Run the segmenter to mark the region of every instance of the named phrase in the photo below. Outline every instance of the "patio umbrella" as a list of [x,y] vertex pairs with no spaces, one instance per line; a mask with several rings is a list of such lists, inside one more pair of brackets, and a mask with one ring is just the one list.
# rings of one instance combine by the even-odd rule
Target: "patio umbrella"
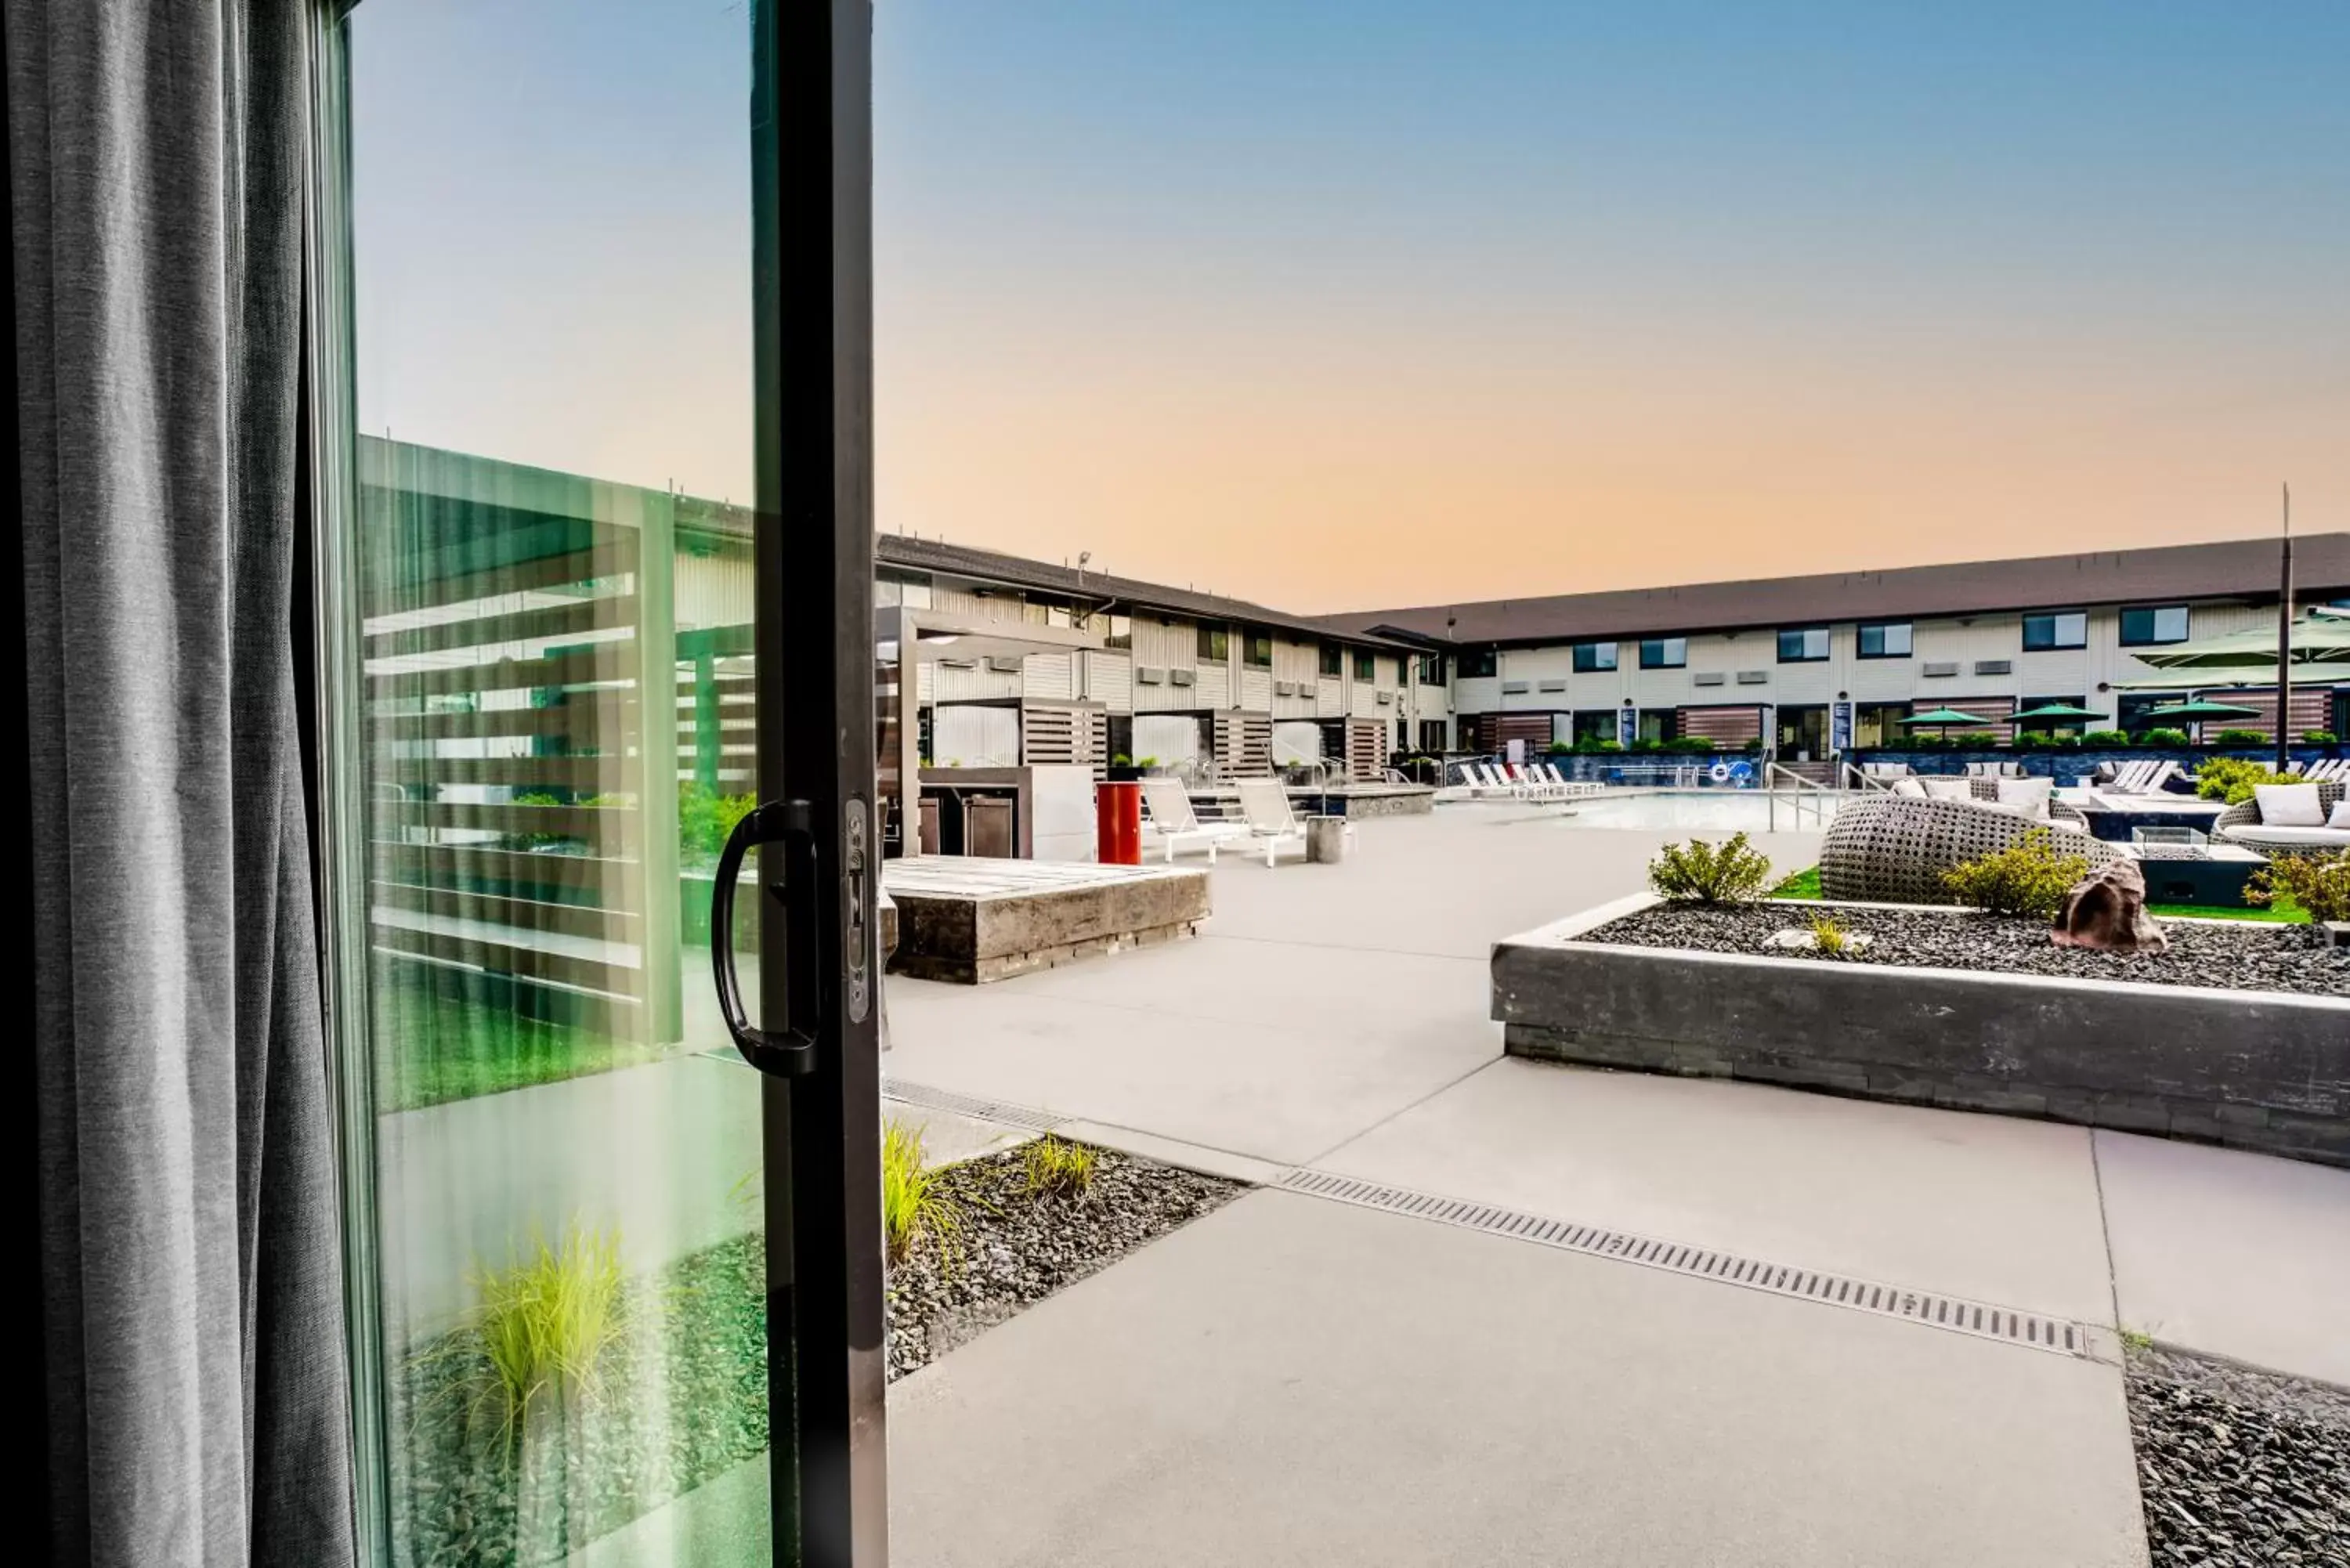
[[2106,715],[2072,704],[2053,702],[2018,711],[2009,716],[2012,722],[2020,724],[2029,722],[2038,722],[2052,724],[2062,722],[2100,720]]
[[1959,711],[1944,707],[1908,716],[1896,722],[1906,727],[1917,727],[1929,724],[1939,726],[1939,732],[1946,738],[1950,725],[1956,724],[1980,726],[2001,722]]
[[2195,699],[2184,702],[2170,704],[2147,710],[2143,716],[2149,719],[2164,718],[2186,720],[2192,725],[2195,735],[2199,738],[2202,721],[2212,718],[2257,717],[2262,711],[2251,707],[2200,699]]
[[[2278,635],[2273,629],[2257,627],[2166,647],[2129,650],[2143,663],[2160,669],[2221,669],[2238,666],[2266,666],[2273,670],[2277,660]],[[2313,607],[2310,612],[2296,619],[2291,632],[2290,653],[2297,680],[2302,663],[2350,659],[2350,617],[2328,607]]]

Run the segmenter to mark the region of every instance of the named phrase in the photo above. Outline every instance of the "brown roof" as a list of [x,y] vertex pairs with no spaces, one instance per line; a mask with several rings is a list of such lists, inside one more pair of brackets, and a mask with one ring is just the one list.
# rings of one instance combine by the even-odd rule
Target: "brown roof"
[[972,546],[887,533],[876,535],[876,557],[881,565],[904,569],[936,572],[1100,601],[1110,601],[1212,621],[1229,621],[1335,639],[1341,638],[1382,647],[1404,645],[1364,629],[1342,629],[1318,618],[1305,617],[1243,600],[1033,560]]
[[[1878,618],[1905,618],[2213,597],[2274,598],[2279,582],[2279,547],[2274,540],[2243,540],[2118,551],[1578,594],[1350,613],[1324,618],[1333,629],[1357,632],[1379,628],[1445,639],[1462,644],[1552,642],[1803,625]],[[2303,537],[2295,542],[2297,595],[2328,598],[2350,594],[2350,532]]]

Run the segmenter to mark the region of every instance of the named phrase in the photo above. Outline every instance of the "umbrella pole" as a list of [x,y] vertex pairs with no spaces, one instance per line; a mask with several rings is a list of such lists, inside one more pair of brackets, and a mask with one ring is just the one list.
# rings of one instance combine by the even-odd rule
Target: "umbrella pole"
[[2292,692],[2291,650],[2293,601],[2293,545],[2291,532],[2290,487],[2282,486],[2282,532],[2281,554],[2281,587],[2275,730],[2276,757],[2275,771],[2281,774],[2290,771],[2290,738],[2289,719]]

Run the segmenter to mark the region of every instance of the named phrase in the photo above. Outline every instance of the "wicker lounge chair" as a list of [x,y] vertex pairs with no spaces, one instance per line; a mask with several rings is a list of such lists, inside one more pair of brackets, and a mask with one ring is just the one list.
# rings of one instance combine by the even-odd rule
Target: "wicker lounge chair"
[[[2214,820],[2210,836],[2267,855],[2320,855],[2350,849],[2350,830],[2316,826],[2282,826],[2263,824],[2256,798],[2230,807]],[[2330,815],[2336,803],[2344,799],[2350,787],[2338,779],[2315,782],[2322,810]]]
[[1845,802],[1829,824],[1822,847],[1819,872],[1822,894],[1828,898],[1913,903],[1948,903],[1949,898],[1941,884],[1941,874],[1963,863],[2012,846],[2034,829],[2046,830],[2059,853],[2081,856],[2093,869],[2126,857],[2123,847],[2094,838],[2080,826],[2081,817],[2060,803],[2052,803],[2050,822],[2043,822],[1982,803],[1872,794]]

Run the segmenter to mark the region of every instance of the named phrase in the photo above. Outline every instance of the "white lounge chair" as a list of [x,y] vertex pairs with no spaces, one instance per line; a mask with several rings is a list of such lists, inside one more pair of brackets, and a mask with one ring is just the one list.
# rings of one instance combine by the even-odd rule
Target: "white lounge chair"
[[[1301,857],[1305,853],[1305,829],[1295,815],[1285,789],[1276,782],[1269,780],[1243,780],[1239,785],[1242,810],[1250,834],[1265,846],[1267,867],[1274,867],[1281,846],[1295,842]],[[1343,830],[1350,846],[1355,835],[1354,823],[1347,821]]]
[[2350,758],[2315,760],[2299,771],[2299,776],[2305,782],[2321,782],[2334,781],[2350,783]]
[[1180,848],[1202,846],[1212,867],[1218,845],[1243,841],[1252,836],[1246,824],[1228,822],[1202,823],[1197,815],[1188,791],[1180,780],[1165,776],[1151,776],[1141,781],[1149,826],[1155,830],[1164,849],[1164,859],[1170,864]]
[[1517,784],[1529,798],[1539,800],[1553,798],[1558,792],[1557,787],[1542,771],[1540,764],[1534,763],[1510,764],[1509,772],[1513,782]]
[[1525,799],[1529,792],[1526,786],[1514,779],[1500,765],[1492,763],[1475,765],[1487,794]]

